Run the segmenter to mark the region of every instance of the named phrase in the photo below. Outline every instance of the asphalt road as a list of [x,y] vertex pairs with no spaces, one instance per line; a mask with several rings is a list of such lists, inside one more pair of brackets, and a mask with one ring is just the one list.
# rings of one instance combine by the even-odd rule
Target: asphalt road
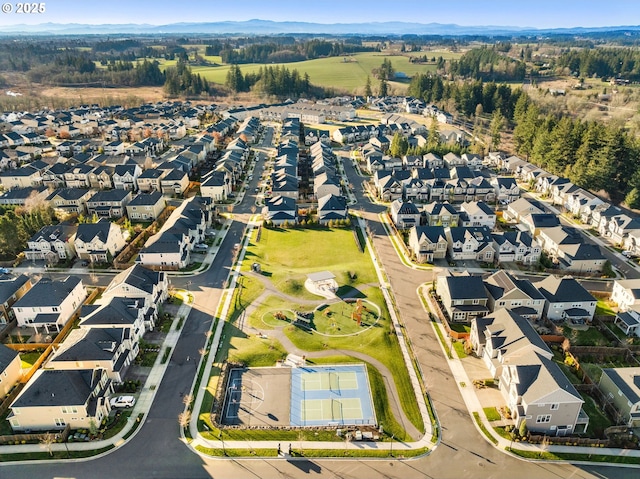
[[[405,268],[398,258],[376,216],[385,208],[368,203],[358,190],[356,195],[365,212],[381,262],[389,277],[407,333],[411,339],[442,428],[442,441],[430,456],[410,461],[380,460],[343,460],[337,459],[290,461],[283,459],[245,459],[239,460],[202,458],[192,453],[180,440],[177,418],[183,407],[181,394],[187,393],[196,372],[198,350],[204,345],[205,333],[211,326],[211,314],[217,304],[231,264],[231,251],[241,235],[255,198],[248,194],[236,209],[236,218],[212,266],[207,272],[191,278],[195,304],[182,333],[145,424],[127,444],[97,459],[70,462],[0,465],[0,477],[16,479],[75,478],[79,479],[148,478],[294,478],[301,477],[370,479],[377,478],[514,478],[613,478],[636,477],[633,470],[600,466],[575,466],[570,464],[532,463],[510,457],[491,447],[475,428],[443,356],[436,338],[416,295],[417,286],[431,279],[432,273]],[[359,185],[359,179],[347,160],[346,171],[352,184]]]

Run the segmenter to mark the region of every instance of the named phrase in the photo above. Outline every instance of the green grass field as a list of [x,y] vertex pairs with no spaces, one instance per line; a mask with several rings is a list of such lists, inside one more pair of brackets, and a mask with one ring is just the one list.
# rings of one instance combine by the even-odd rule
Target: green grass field
[[[367,253],[361,253],[358,249],[351,229],[292,229],[284,230],[263,228],[260,242],[252,241],[249,246],[245,268],[249,268],[252,262],[259,262],[263,272],[281,292],[307,299],[321,299],[305,290],[304,285],[307,273],[329,270],[334,274],[339,286],[346,285],[357,287],[358,284],[377,283],[375,271]],[[349,276],[350,272],[357,275],[356,281],[352,281]]]
[[[388,55],[377,52],[364,52],[345,57],[332,57],[296,62],[272,64],[268,66],[278,66],[283,65],[291,70],[296,69],[301,75],[308,73],[312,84],[324,87],[330,87],[349,92],[363,91],[367,76],[372,76],[371,72],[375,68],[379,68],[385,58],[389,59],[397,72],[402,72],[410,77],[417,73],[435,72],[435,65],[410,63],[409,56],[395,55]],[[209,81],[224,85],[230,65],[222,64],[220,57],[204,56],[205,60],[211,63],[221,64],[218,66],[192,66],[192,71],[201,75]],[[240,64],[243,74],[257,72],[264,64]],[[161,69],[175,65],[176,61],[159,60]],[[406,88],[406,84],[398,82],[390,82],[391,86],[401,89]],[[372,77],[372,89],[377,90],[377,81]],[[438,56],[443,53],[426,52],[429,58],[434,55]]]

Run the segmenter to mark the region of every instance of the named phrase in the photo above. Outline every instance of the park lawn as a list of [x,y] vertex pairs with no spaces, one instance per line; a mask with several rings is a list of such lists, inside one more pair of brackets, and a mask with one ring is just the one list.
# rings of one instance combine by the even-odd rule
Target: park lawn
[[378,288],[368,288],[365,292],[369,300],[383,307],[381,318],[374,327],[368,329],[356,336],[337,337],[325,336],[291,325],[284,328],[284,332],[296,347],[308,351],[320,351],[330,349],[350,350],[364,353],[381,362],[389,369],[393,376],[403,408],[408,418],[419,430],[424,431],[424,425],[417,404],[411,383],[396,336],[391,333],[389,315],[381,293]]
[[[348,285],[355,287],[360,284],[377,283],[377,277],[367,251],[361,253],[357,247],[352,229],[307,228],[277,229],[262,228],[260,242],[251,242],[248,247],[249,264],[243,265],[248,268],[251,262],[259,262],[263,272],[281,292],[307,299],[322,299],[304,289],[304,283],[309,273],[328,270],[334,274],[339,286]],[[351,280],[350,273],[357,276],[355,280]]]
[[[295,305],[279,297],[271,295],[265,298],[262,302],[251,314],[249,320],[252,327],[259,329],[271,330],[276,327],[283,326],[296,319],[293,311],[309,310],[309,306],[304,307],[299,305]],[[290,321],[289,322],[274,318],[274,314],[281,311]]]

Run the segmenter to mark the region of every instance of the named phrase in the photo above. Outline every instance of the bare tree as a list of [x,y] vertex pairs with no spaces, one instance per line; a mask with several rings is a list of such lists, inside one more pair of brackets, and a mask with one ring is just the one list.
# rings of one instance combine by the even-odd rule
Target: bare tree
[[194,397],[192,394],[187,394],[183,396],[183,403],[186,407],[189,411],[190,410]]
[[54,456],[53,455],[52,445],[56,442],[56,437],[53,433],[47,432],[40,437],[40,445],[45,449],[46,449],[50,456]]
[[185,428],[188,427],[191,421],[191,415],[192,417],[191,411],[187,410],[178,415],[178,421],[181,428]]

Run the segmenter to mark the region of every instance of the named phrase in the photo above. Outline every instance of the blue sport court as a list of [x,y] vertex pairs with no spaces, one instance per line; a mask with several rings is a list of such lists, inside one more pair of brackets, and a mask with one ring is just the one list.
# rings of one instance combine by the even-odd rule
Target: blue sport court
[[350,365],[307,367],[293,368],[291,372],[291,392],[290,425],[295,426],[332,426],[355,425],[376,425],[376,421],[371,392],[365,364]]

